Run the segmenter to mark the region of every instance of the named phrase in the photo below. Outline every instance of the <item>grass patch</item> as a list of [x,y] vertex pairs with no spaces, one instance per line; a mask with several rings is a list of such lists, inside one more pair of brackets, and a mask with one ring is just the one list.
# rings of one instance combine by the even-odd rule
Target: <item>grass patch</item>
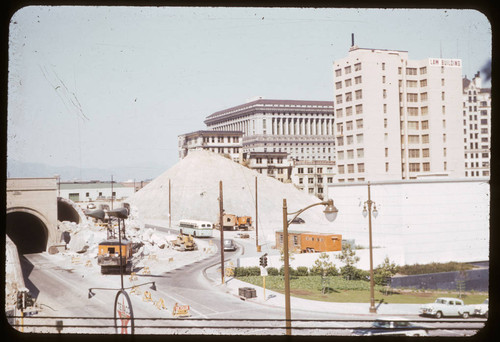
[[[346,280],[340,276],[330,277],[327,283],[327,290],[325,294],[322,293],[322,285],[321,276],[299,276],[290,278],[290,291],[292,296],[312,300],[332,302],[347,302],[370,303],[370,282],[362,280]],[[432,302],[439,297],[454,297],[458,298],[458,292],[450,291],[439,291],[405,290],[391,289],[387,295],[384,286],[375,285],[375,298],[377,302],[383,299],[385,303],[402,303],[422,304]],[[284,293],[284,281],[282,276],[266,276],[266,289],[272,290],[277,292]],[[466,304],[476,304],[481,303],[488,297],[488,293],[476,292],[471,293],[467,293],[461,297]],[[245,276],[237,279],[258,286],[262,286],[262,276]]]

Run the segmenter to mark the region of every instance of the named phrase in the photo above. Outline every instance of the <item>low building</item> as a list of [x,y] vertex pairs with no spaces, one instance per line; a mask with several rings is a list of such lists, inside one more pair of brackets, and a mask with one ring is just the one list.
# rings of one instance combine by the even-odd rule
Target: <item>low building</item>
[[[289,250],[296,253],[303,253],[326,252],[338,251],[342,250],[342,235],[338,234],[309,232],[304,231],[288,230]],[[276,249],[282,249],[284,241],[283,234],[283,230],[279,231],[276,231]]]
[[260,173],[274,178],[283,182],[290,179],[291,171],[291,162],[287,158],[287,152],[251,152],[247,154],[244,152],[244,160],[246,160],[249,168],[253,169]]
[[236,162],[241,161],[242,141],[243,132],[239,131],[223,131],[201,130],[178,136],[179,159],[182,159],[187,156],[189,152],[196,150],[206,150],[224,155]]
[[66,198],[75,202],[87,202],[112,200],[123,200],[135,193],[135,187],[116,182],[86,181],[79,181],[77,182],[60,182],[58,185],[58,197]]

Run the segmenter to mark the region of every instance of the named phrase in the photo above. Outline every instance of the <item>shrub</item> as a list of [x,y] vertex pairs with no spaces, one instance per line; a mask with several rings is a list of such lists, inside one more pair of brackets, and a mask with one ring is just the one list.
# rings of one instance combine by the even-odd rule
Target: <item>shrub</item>
[[247,270],[247,275],[250,276],[260,276],[261,274],[260,267],[256,266],[252,266],[254,267],[248,267]]
[[309,275],[308,268],[304,266],[300,266],[298,267],[297,268],[297,276],[307,276]]
[[281,273],[280,272],[277,268],[273,267],[268,267],[266,268],[269,276],[277,276]]

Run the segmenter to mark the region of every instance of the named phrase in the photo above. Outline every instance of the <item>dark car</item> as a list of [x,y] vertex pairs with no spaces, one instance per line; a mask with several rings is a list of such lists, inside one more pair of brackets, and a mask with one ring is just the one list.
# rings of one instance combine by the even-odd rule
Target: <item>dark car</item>
[[224,239],[223,245],[224,247],[224,251],[235,251],[237,247],[233,239]]
[[387,335],[398,336],[428,336],[427,330],[420,326],[415,325],[403,318],[395,317],[387,317],[375,320],[370,328],[353,330],[353,334],[363,336]]

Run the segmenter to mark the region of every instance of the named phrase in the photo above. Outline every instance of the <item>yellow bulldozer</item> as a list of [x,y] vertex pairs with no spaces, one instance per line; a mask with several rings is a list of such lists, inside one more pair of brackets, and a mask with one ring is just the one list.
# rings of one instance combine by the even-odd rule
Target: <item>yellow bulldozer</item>
[[196,245],[192,236],[190,235],[181,235],[181,234],[177,236],[176,240],[173,241],[174,247],[174,249],[181,251],[190,251],[195,250],[197,246]]

